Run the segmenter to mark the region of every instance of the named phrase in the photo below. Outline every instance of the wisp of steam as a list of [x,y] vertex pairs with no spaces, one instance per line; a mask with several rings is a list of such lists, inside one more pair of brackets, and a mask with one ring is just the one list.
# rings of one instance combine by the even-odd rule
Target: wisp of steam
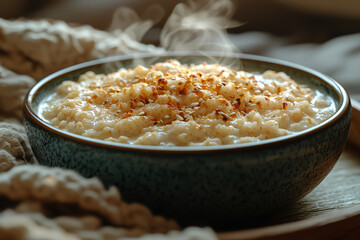
[[[166,54],[166,52],[195,52],[204,56],[204,61],[212,62],[216,62],[234,69],[238,69],[242,66],[240,60],[226,61],[226,57],[231,54],[239,51],[230,39],[226,29],[236,27],[241,25],[240,23],[231,19],[234,13],[233,1],[229,0],[193,0],[186,3],[180,3],[176,5],[161,31],[159,40],[160,44],[155,49],[157,54]],[[154,52],[154,47],[142,44],[139,44],[144,36],[154,25],[160,21],[164,14],[162,7],[158,5],[153,5],[145,10],[140,17],[133,9],[123,7],[116,10],[109,30],[116,34],[117,32],[119,37],[124,38],[134,46],[138,45],[137,52]],[[210,56],[209,52],[216,53],[219,57],[214,58]],[[137,60],[136,64],[143,64],[143,62]]]
[[239,26],[239,23],[231,20],[233,13],[232,2],[229,0],[215,1],[217,0],[207,1],[204,0],[200,1],[192,1],[187,4],[181,3],[176,6],[167,21],[160,35],[160,46],[169,51],[180,51],[184,50],[191,51],[218,51],[223,53],[236,51],[236,47],[231,42],[226,32],[226,29]]

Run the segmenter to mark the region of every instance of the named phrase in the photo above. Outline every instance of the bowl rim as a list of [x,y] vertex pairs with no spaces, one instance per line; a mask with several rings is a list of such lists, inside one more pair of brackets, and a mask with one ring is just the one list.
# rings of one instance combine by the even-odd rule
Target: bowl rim
[[[120,150],[162,153],[202,153],[206,152],[244,150],[268,146],[269,147],[286,142],[300,139],[329,126],[338,121],[347,111],[350,107],[350,97],[344,88],[332,78],[315,70],[293,63],[286,61],[263,56],[239,53],[232,53],[225,56],[218,52],[206,52],[206,54],[202,52],[166,52],[162,53],[137,53],[114,56],[92,60],[81,63],[62,69],[47,76],[38,82],[29,90],[24,99],[23,104],[23,116],[26,116],[43,129],[54,134],[76,142],[99,147],[104,147],[110,149]],[[333,90],[339,95],[339,106],[334,114],[323,122],[305,130],[288,135],[254,142],[235,144],[208,146],[159,146],[130,144],[120,143],[96,139],[75,134],[64,131],[52,126],[40,117],[34,110],[32,106],[34,100],[38,92],[53,80],[57,78],[85,68],[103,65],[103,64],[140,58],[163,57],[184,57],[187,56],[201,57],[202,56],[240,58],[240,60],[279,65],[311,76],[321,80],[326,85],[331,86]]]

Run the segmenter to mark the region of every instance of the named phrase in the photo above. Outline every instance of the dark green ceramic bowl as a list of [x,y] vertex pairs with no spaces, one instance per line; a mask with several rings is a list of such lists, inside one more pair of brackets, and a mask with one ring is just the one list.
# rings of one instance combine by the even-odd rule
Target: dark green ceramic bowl
[[[88,177],[98,176],[106,185],[116,185],[120,190],[125,200],[131,202],[140,202],[150,207],[153,212],[176,219],[184,224],[208,224],[215,226],[262,216],[303,197],[322,181],[332,168],[342,152],[347,139],[351,118],[351,108],[348,95],[340,85],[330,78],[310,69],[286,62],[257,56],[235,54],[225,57],[218,57],[211,53],[208,58],[200,54],[188,53],[168,53],[162,56],[146,55],[118,56],[84,63],[59,71],[47,77],[35,85],[28,94],[24,103],[24,123],[33,150],[39,162],[44,165],[73,169]],[[241,59],[241,67],[247,71],[262,72],[269,69],[284,72],[297,81],[306,83],[331,96],[336,104],[336,113],[324,122],[307,130],[291,135],[253,143],[200,147],[169,147],[132,145],[109,142],[87,138],[62,131],[51,126],[37,115],[39,105],[62,81],[70,79],[76,80],[80,74],[90,70],[99,73],[109,72],[121,67],[134,67],[134,62],[149,65],[169,58],[178,59],[183,63],[219,62],[223,64],[232,64]]]

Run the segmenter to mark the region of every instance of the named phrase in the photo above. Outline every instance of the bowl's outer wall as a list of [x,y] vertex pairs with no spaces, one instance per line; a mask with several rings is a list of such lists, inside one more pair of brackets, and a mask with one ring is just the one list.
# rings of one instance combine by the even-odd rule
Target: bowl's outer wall
[[120,151],[98,147],[90,146],[63,138],[45,130],[25,116],[25,124],[34,153],[41,164],[49,166],[73,169],[88,177],[98,176],[107,185],[116,185],[127,202],[135,201],[143,203],[148,206],[156,213],[175,218],[183,222],[191,220],[215,224],[219,221],[242,220],[269,212],[287,203],[291,203],[300,198],[313,189],[327,174],[332,168],[342,151],[348,135],[351,114],[349,109],[346,115],[330,126],[310,136],[281,143],[277,146],[270,146],[260,149],[224,151],[198,154],[188,153],[177,153],[169,154],[138,152],[129,150]]
[[[156,213],[175,218],[184,223],[194,223],[217,224],[234,220],[240,221],[266,213],[286,204],[291,203],[300,198],[313,189],[330,171],[339,157],[346,143],[351,119],[351,108],[349,103],[344,114],[316,132],[285,141],[267,145],[261,148],[241,148],[223,151],[198,152],[150,152],[127,149],[119,150],[93,145],[88,145],[84,142],[70,140],[43,128],[30,117],[24,114],[24,123],[33,151],[39,162],[43,165],[73,169],[88,177],[98,176],[107,185],[117,185],[126,201],[135,201],[143,203],[148,206]],[[48,90],[38,91],[45,96],[53,87],[48,86]],[[339,96],[330,91],[332,96],[339,101]],[[35,110],[36,105],[40,98],[33,102]],[[282,69],[273,69],[278,71]]]

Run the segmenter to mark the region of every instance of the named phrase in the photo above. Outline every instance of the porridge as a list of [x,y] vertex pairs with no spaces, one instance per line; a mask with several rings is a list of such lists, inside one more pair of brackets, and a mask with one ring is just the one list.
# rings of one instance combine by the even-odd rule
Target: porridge
[[110,141],[131,144],[170,146],[188,146],[234,144],[264,140],[298,132],[320,123],[331,116],[335,111],[335,104],[330,97],[308,86],[296,83],[285,74],[267,70],[263,75],[241,71],[234,71],[218,64],[181,65],[177,60],[170,60],[155,64],[147,68],[140,65],[133,69],[121,69],[111,74],[98,74],[88,72],[80,76],[77,82],[65,80],[57,89],[41,106],[39,114],[52,125],[62,130],[88,137]]

